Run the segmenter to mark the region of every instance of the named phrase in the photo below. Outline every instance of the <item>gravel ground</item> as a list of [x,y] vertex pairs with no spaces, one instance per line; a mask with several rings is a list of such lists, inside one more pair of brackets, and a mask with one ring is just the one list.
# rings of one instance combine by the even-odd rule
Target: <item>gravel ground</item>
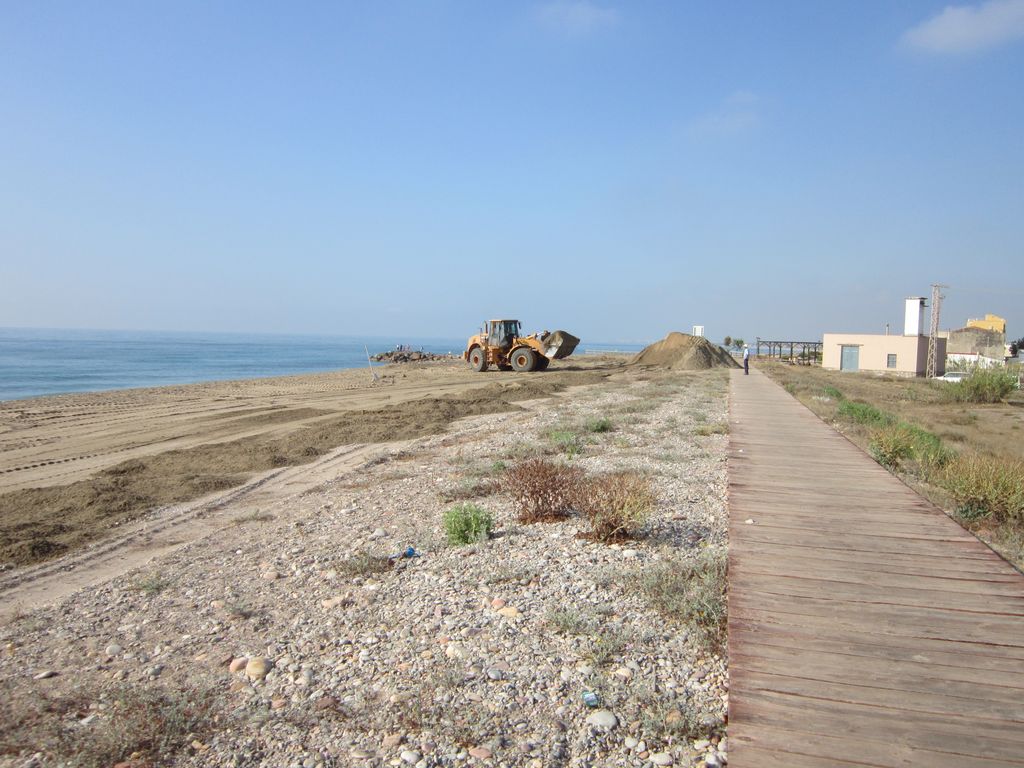
[[[728,760],[724,737],[728,687],[725,655],[676,617],[659,613],[638,582],[639,575],[725,545],[727,372],[624,374],[514,412],[466,419],[444,435],[426,438],[316,489],[235,521],[223,534],[190,545],[134,574],[77,594],[55,607],[20,616],[0,631],[0,766],[84,765],[267,766],[595,766],[718,765]],[[494,488],[504,466],[544,452],[595,473],[630,469],[651,475],[659,502],[654,517],[637,539],[607,546],[581,536],[587,525],[579,519],[528,525],[517,523],[510,499]],[[440,518],[456,497],[469,498],[494,515],[495,533],[485,542],[462,547],[446,544]],[[593,433],[580,426],[599,417],[611,421],[612,430]],[[567,447],[551,437],[552,430],[580,437]],[[386,561],[412,546],[417,556]],[[597,706],[587,706],[583,693],[596,693]]]

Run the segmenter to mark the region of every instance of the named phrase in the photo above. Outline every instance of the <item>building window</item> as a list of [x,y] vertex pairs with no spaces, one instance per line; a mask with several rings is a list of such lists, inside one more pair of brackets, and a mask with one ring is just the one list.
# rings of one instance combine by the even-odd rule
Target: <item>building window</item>
[[887,354],[887,368],[891,369],[895,369],[897,366],[897,354]]

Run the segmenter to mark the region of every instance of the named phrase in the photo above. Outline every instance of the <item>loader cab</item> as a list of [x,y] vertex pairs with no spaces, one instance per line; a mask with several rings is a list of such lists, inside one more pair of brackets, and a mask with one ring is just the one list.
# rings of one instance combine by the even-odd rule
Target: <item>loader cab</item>
[[487,341],[488,345],[503,348],[507,348],[511,346],[513,339],[519,336],[521,325],[518,320],[492,320],[488,322],[488,337]]

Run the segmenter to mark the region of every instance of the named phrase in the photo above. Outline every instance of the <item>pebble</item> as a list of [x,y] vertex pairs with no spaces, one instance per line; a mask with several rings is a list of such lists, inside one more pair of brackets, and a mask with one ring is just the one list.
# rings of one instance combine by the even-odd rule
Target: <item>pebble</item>
[[617,726],[618,722],[617,718],[610,710],[604,709],[600,709],[589,715],[586,719],[586,723],[605,729],[611,729]]
[[650,761],[655,765],[660,766],[668,766],[673,765],[674,761],[671,754],[664,752],[651,754],[649,757]]
[[[506,766],[520,768],[652,768],[668,753],[678,765],[698,765],[724,750],[691,751],[693,740],[721,732],[727,699],[727,674],[722,656],[699,650],[627,587],[637,569],[685,561],[703,547],[724,544],[725,446],[703,445],[691,437],[694,415],[704,411],[711,422],[726,420],[725,382],[716,393],[701,375],[649,417],[620,418],[620,432],[585,445],[579,466],[590,474],[620,470],[658,473],[658,507],[650,523],[650,538],[610,548],[579,536],[587,524],[577,517],[550,525],[519,524],[507,494],[482,496],[500,535],[469,548],[446,546],[437,493],[484,476],[512,445],[542,446],[548,429],[615,412],[621,398],[644,397],[652,383],[627,381],[625,389],[557,399],[556,406],[478,417],[438,435],[415,438],[399,465],[390,446],[373,449],[385,458],[272,507],[277,520],[265,526],[266,538],[212,537],[161,557],[159,566],[177,579],[157,610],[130,588],[130,576],[99,585],[57,608],[42,608],[43,630],[20,634],[0,626],[0,657],[12,652],[23,677],[14,680],[11,704],[80,682],[102,686],[118,678],[153,685],[144,672],[160,662],[177,687],[219,685],[227,707],[253,716],[245,727],[221,729],[186,760],[197,765],[366,766],[401,768]],[[670,726],[679,713],[700,728],[686,741],[645,743],[643,725],[624,713],[638,711],[640,691],[652,686]],[[389,555],[412,544],[421,555],[378,572],[355,573],[345,564],[356,554]],[[585,652],[607,632],[622,630],[626,643],[610,664],[596,662]],[[559,633],[547,624],[555,612],[577,613],[595,632]],[[77,715],[96,718],[91,727],[102,726],[109,714],[95,706]],[[62,674],[42,687],[31,676],[49,668]],[[255,607],[250,618],[227,615],[235,604]],[[581,696],[596,687],[604,698],[588,708]],[[420,708],[415,726],[406,715]],[[659,454],[680,456],[668,465]],[[669,418],[680,428],[659,428]],[[451,461],[472,445],[464,461]]]
[[723,763],[719,755],[713,753],[705,756],[705,768],[722,768]]
[[272,668],[272,666],[267,658],[259,657],[249,659],[245,665],[245,673],[251,680],[261,680],[266,677]]
[[112,657],[116,656],[121,653],[123,649],[121,645],[115,643],[108,645],[105,649],[105,653],[107,657]]
[[40,680],[52,678],[57,676],[58,672],[51,670],[45,670],[35,675],[33,679]]

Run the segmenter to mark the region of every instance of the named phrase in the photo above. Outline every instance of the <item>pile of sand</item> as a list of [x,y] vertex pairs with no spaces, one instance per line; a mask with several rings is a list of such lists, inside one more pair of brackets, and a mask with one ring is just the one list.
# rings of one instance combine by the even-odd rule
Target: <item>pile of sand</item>
[[653,367],[674,370],[703,370],[720,367],[738,368],[739,364],[723,349],[704,338],[678,332],[670,332],[664,339],[647,347],[631,359],[630,365]]

